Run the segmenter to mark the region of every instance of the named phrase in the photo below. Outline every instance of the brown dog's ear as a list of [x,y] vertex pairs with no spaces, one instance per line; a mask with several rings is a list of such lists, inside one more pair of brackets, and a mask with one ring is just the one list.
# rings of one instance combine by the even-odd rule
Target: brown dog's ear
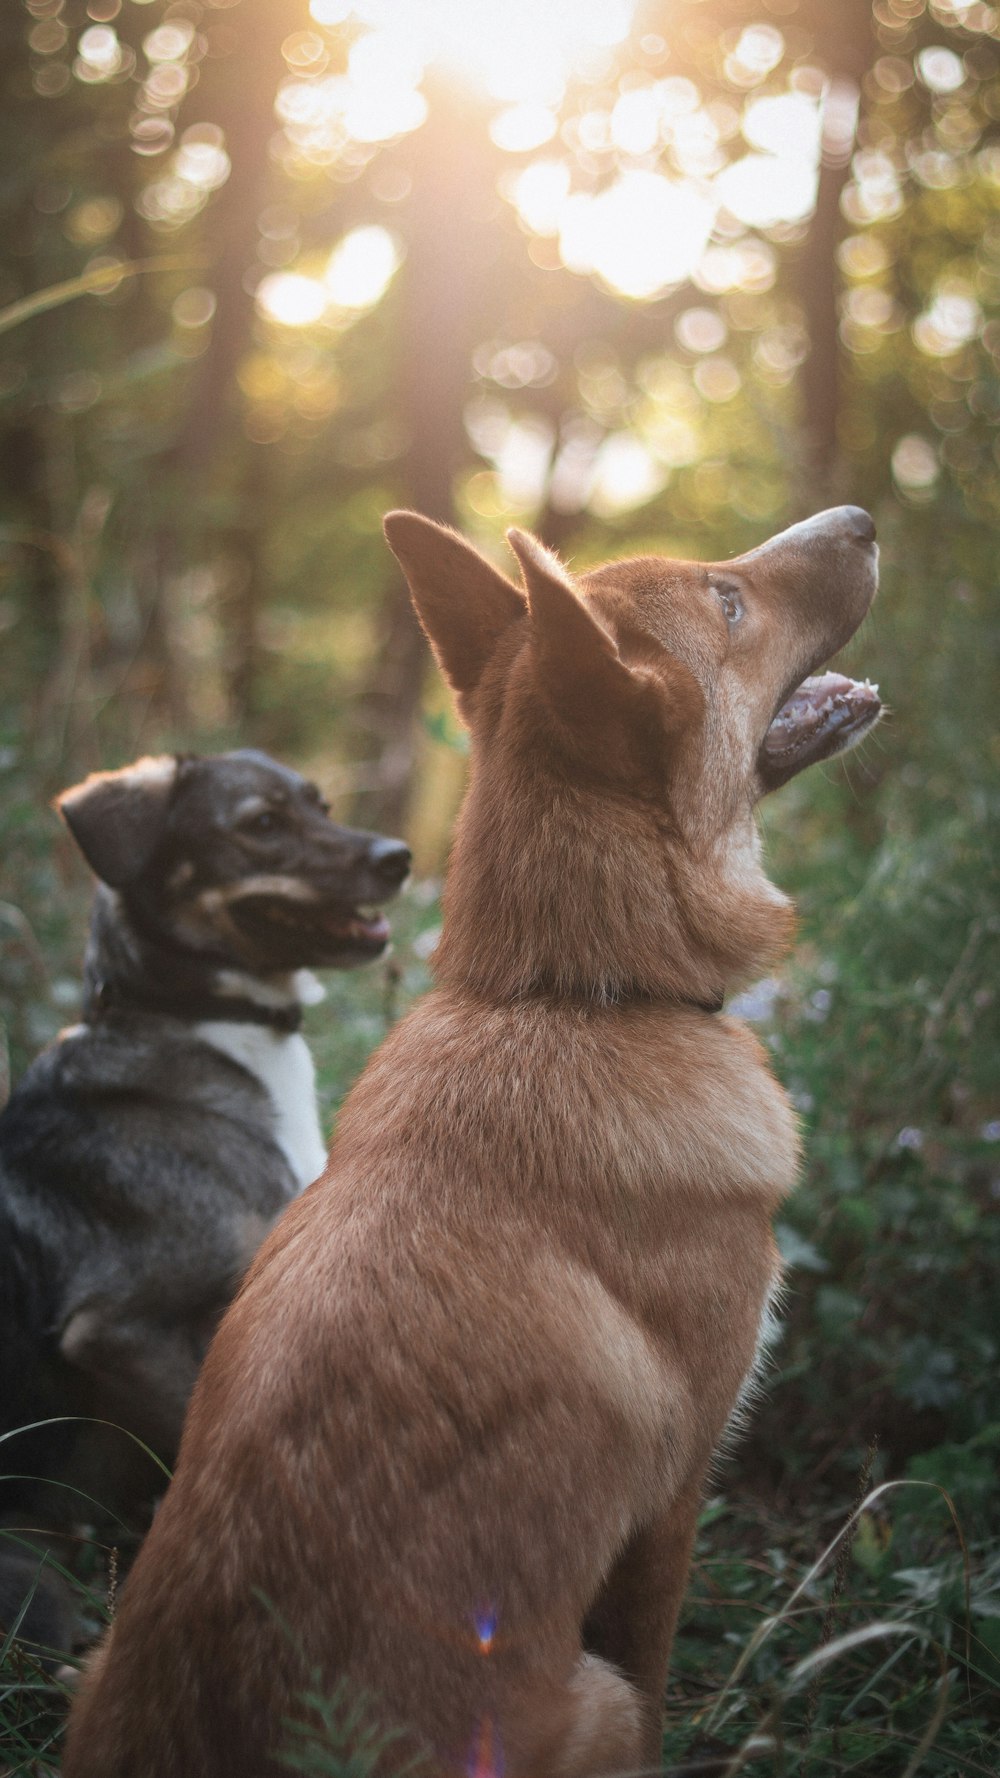
[[532,621],[532,635],[541,684],[552,707],[574,735],[578,746],[582,743],[610,769],[627,769],[642,733],[665,736],[689,724],[704,708],[703,693],[687,667],[662,651],[655,669],[625,663],[614,639],[576,591],[571,578],[559,560],[534,537],[513,529],[507,539],[523,567]]
[[90,867],[101,880],[113,888],[124,888],[138,879],[162,837],[177,778],[178,760],[172,755],[145,757],[120,770],[93,774],[56,798],[56,805]]
[[420,621],[443,672],[461,700],[473,693],[485,666],[502,634],[526,609],[524,595],[459,534],[414,512],[389,512],[383,523],[386,537],[403,570]]

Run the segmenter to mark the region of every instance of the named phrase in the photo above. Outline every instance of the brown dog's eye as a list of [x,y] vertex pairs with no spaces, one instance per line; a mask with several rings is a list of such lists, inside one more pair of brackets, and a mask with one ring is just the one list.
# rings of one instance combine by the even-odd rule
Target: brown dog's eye
[[727,583],[712,583],[712,589],[718,598],[727,621],[732,626],[743,617],[743,607],[737,588]]

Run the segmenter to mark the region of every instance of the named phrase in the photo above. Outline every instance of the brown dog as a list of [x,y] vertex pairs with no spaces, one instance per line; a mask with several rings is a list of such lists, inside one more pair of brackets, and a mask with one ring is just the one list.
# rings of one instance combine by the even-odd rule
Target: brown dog
[[211,1347],[188,1417],[177,1474],[74,1711],[63,1778],[262,1778],[279,1773],[292,1722],[315,1723],[305,1693],[364,1703],[370,1723],[400,1732],[375,1769],[390,1774],[422,1750],[427,1773],[579,1778],[657,1764],[666,1669],[706,1467],[749,1372],[778,1268],[769,1217],[797,1171],[795,1119],[753,1036],[715,1011],[729,981],[758,969],[786,945],[792,915],[759,866],[752,807],[765,790],[868,730],[880,711],[875,691],[833,674],[801,683],[854,633],[876,586],[874,526],[858,508],[837,508],[720,567],[642,558],[572,579],[532,538],[511,533],[526,589],[514,587],[459,537],[411,513],[386,520],[422,620],[474,737],[472,781],[454,845],[436,990],[392,1032],[345,1105],[327,1174],[281,1218]]

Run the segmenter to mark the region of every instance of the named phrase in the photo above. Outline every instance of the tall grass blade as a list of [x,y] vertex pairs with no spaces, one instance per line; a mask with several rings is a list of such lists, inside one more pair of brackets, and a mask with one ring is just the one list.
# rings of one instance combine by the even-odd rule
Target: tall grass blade
[[107,294],[116,289],[123,280],[159,271],[192,270],[201,262],[190,256],[167,255],[97,267],[76,277],[44,288],[0,309],[0,335],[35,317],[88,294]]

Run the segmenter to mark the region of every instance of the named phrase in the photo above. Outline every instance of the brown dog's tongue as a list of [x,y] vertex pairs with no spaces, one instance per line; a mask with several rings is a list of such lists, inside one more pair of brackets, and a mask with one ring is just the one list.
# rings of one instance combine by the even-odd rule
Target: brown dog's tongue
[[877,686],[856,681],[836,672],[829,672],[805,679],[781,708],[768,729],[761,749],[760,768],[767,779],[784,779],[811,763],[843,750],[875,724],[882,708]]

